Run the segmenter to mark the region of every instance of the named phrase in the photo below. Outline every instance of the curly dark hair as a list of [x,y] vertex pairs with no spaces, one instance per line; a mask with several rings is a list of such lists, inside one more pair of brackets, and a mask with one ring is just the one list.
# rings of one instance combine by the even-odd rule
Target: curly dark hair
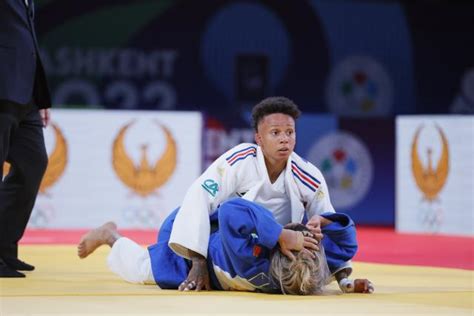
[[301,113],[296,104],[291,100],[285,97],[278,96],[276,97],[269,97],[263,100],[256,105],[254,107],[252,111],[252,125],[256,132],[259,123],[265,116],[276,113],[280,113],[285,114],[291,116],[295,120],[299,117]]

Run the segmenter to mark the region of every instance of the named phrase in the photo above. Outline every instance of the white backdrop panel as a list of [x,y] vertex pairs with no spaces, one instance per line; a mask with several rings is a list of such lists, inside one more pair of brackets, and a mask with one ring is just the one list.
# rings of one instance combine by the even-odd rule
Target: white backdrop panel
[[[397,231],[408,232],[435,233],[472,236],[474,223],[474,116],[403,116],[397,117],[396,126],[396,225]],[[418,157],[421,162],[421,175],[416,182],[415,172],[416,166],[413,161],[414,156]],[[447,165],[447,176],[443,177],[443,147],[448,154]],[[418,130],[417,146],[413,147]],[[442,134],[446,139],[446,146],[443,145]],[[438,183],[442,183],[441,188],[437,191]]]
[[[201,154],[202,118],[199,112],[125,111],[82,110],[52,110],[52,122],[58,127],[66,142],[66,166],[56,181],[39,194],[29,223],[29,227],[56,228],[90,228],[109,220],[115,220],[121,228],[158,228],[164,218],[179,205],[188,187],[201,171]],[[121,180],[113,166],[114,141],[120,143],[117,138],[121,129],[131,123],[124,133],[123,142],[125,153],[131,160],[136,171],[134,177],[145,177],[162,157],[166,149],[171,150],[174,140],[177,159],[167,156],[168,163],[159,166],[158,171],[169,175],[166,182],[158,186],[148,194],[141,194]],[[51,126],[45,130],[45,140],[51,165],[57,158],[53,158],[53,152],[60,142],[57,134]],[[170,132],[171,142],[167,141],[165,130]],[[169,166],[174,161],[175,167],[168,173]],[[124,166],[124,159],[119,159],[119,164]],[[159,175],[164,179],[166,175]]]

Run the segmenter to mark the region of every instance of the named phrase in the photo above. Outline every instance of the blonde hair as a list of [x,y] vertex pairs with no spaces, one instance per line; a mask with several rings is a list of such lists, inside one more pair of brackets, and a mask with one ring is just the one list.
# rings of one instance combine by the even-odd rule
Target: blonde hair
[[314,259],[309,256],[302,251],[292,253],[295,255],[295,260],[292,260],[283,254],[279,248],[272,253],[270,267],[270,273],[274,279],[279,282],[283,294],[304,295],[312,295],[322,293],[324,285],[326,285],[329,273],[323,250],[316,252],[316,258]]

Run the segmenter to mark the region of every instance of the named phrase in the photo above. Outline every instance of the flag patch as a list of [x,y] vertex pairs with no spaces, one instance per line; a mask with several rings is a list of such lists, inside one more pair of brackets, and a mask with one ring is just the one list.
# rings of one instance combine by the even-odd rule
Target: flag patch
[[230,166],[234,165],[236,162],[244,159],[250,156],[256,157],[256,147],[252,146],[251,146],[235,152],[228,157],[226,159]]
[[295,177],[302,183],[312,191],[314,192],[318,189],[321,182],[307,172],[302,169],[296,162],[292,161],[292,172]]
[[262,250],[260,246],[256,245],[253,248],[253,255],[254,257],[258,257],[260,255],[261,251]]

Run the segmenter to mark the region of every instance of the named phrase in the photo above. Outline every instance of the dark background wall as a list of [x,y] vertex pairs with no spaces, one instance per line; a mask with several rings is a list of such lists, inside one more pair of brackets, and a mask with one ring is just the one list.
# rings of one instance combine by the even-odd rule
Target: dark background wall
[[456,4],[446,1],[237,1],[199,1],[145,0],[129,1],[105,0],[66,2],[55,0],[37,0],[37,27],[54,96],[57,103],[63,105],[71,104],[115,108],[198,110],[232,121],[262,97],[270,95],[285,95],[295,100],[305,112],[329,113],[352,116],[390,116],[395,114],[473,112],[472,79],[463,92],[462,80],[474,66],[474,5],[467,2]]
[[241,142],[253,142],[253,132],[249,127],[249,111],[254,104],[266,96],[283,95],[293,99],[305,114],[298,123],[297,152],[321,168],[328,182],[336,209],[349,212],[359,224],[394,225],[395,209],[395,116],[402,114],[474,114],[474,4],[469,2],[433,1],[397,1],[285,0],[251,1],[106,0],[82,1],[36,0],[37,30],[56,107],[164,110],[197,110],[205,114],[204,149],[204,168],[225,150]]

